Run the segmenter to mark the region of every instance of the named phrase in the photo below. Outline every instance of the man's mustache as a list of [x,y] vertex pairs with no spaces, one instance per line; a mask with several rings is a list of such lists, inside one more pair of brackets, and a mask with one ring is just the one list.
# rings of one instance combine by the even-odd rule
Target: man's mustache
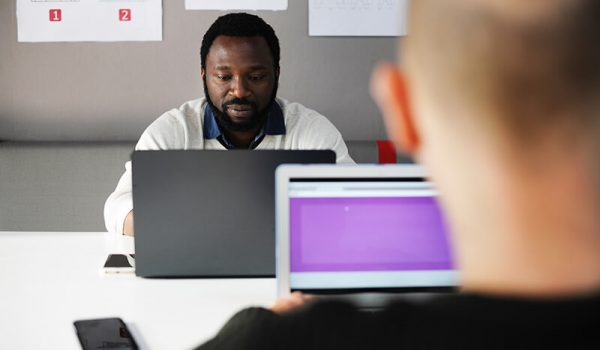
[[233,105],[249,105],[254,109],[256,110],[258,108],[257,104],[253,102],[246,99],[240,98],[235,98],[222,104],[222,107],[224,111],[228,106]]

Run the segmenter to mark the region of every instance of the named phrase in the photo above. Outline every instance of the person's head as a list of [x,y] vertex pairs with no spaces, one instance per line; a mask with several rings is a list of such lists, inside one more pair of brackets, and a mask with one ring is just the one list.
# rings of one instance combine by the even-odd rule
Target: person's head
[[460,260],[469,260],[471,268],[484,262],[506,264],[506,257],[523,251],[511,244],[522,242],[526,238],[509,233],[544,234],[546,245],[558,226],[572,237],[584,237],[598,227],[597,211],[600,207],[600,47],[600,0],[416,0],[411,2],[408,36],[401,41],[401,67],[395,64],[380,65],[372,75],[372,94],[384,114],[389,136],[403,151],[411,154],[424,165],[440,191],[442,204],[459,247]]
[[[600,35],[600,2],[593,0],[463,0],[455,1],[433,0],[411,1],[409,35],[402,40],[401,55],[402,69],[394,65],[381,66],[373,75],[372,91],[384,114],[390,137],[406,152],[411,153],[425,165],[434,177],[452,178],[449,169],[458,176],[464,176],[463,171],[482,171],[486,161],[497,163],[503,155],[529,161],[548,155],[550,161],[568,153],[575,147],[584,146],[600,150],[600,46],[597,39]],[[464,184],[476,185],[471,174]],[[496,159],[489,159],[490,152],[495,152]]]
[[276,96],[278,86],[280,53],[279,41],[272,27],[257,16],[244,13],[233,13],[219,17],[211,26],[205,34],[202,41],[200,53],[201,59],[201,72],[207,101],[215,110],[219,124],[229,131],[245,131],[257,129],[264,120],[270,107]]

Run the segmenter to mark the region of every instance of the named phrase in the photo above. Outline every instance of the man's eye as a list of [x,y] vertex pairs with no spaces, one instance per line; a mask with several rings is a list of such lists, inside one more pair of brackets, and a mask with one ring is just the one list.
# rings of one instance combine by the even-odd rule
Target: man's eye
[[262,74],[260,75],[253,75],[249,76],[249,80],[252,81],[258,81],[262,80],[266,78],[266,75]]
[[217,79],[224,81],[228,81],[231,80],[231,76],[227,75],[216,75]]

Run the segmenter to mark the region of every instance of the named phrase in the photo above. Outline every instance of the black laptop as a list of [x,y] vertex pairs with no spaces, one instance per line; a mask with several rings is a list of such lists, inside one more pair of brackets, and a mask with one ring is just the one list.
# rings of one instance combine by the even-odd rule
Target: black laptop
[[132,155],[132,173],[135,234],[136,275],[147,277],[275,277],[274,172],[279,164],[335,163],[335,152],[327,150],[241,150],[219,151],[204,150],[192,151],[170,150],[166,151],[134,151]]

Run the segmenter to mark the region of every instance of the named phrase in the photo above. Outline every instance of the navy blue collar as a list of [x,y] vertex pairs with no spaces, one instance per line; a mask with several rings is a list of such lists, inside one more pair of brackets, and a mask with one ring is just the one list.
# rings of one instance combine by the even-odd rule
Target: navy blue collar
[[[283,112],[278,104],[275,100],[270,107],[265,123],[249,147],[254,148],[261,142],[265,135],[286,135],[286,130]],[[207,104],[204,112],[203,125],[203,133],[204,139],[218,139],[226,148],[231,149],[236,148],[227,138],[220,128],[217,122],[215,112],[209,103]]]

